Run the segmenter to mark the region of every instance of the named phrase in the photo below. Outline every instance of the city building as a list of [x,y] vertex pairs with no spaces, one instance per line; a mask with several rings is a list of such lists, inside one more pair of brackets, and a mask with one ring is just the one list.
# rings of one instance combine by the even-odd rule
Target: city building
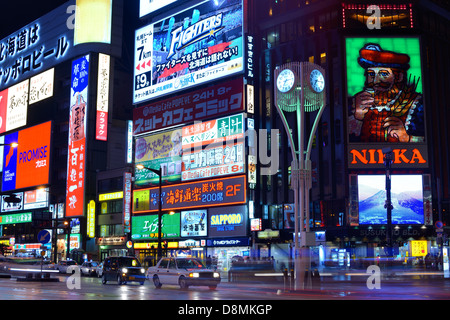
[[[148,267],[161,255],[201,257],[226,274],[237,260],[269,260],[277,270],[293,261],[297,227],[305,225],[300,236],[311,248],[315,266],[361,266],[392,254],[399,263],[415,263],[427,254],[437,255],[448,249],[449,189],[450,184],[446,88],[450,87],[445,71],[449,69],[449,8],[445,1],[380,1],[369,5],[365,1],[271,0],[194,0],[138,1],[139,9],[122,1],[101,1],[104,11],[95,10],[96,20],[89,16],[88,1],[73,0],[0,41],[0,99],[0,112],[7,112],[0,126],[4,146],[3,161],[1,240],[9,254],[40,249],[37,233],[45,227],[49,212],[54,213],[50,229],[73,222],[46,247],[58,258],[65,257],[68,245],[86,259],[102,260],[109,255],[135,255]],[[279,97],[298,96],[308,90],[325,101],[323,112],[313,108],[302,113],[304,133],[297,129],[296,108],[284,111],[286,122],[279,112]],[[68,27],[72,19],[67,6],[79,5],[81,18],[74,20],[81,24],[100,19],[112,28],[105,33],[92,33],[102,40],[89,39],[90,33]],[[292,154],[298,140],[312,148],[305,169],[297,170]],[[308,73],[285,77],[278,87],[281,73],[297,62],[311,67]],[[41,136],[46,145],[28,144],[27,136]],[[295,223],[295,214],[303,215],[298,203],[305,204],[306,220]],[[82,67],[90,64],[84,82],[76,76]],[[298,176],[308,182],[296,198]],[[33,170],[24,165],[37,157],[44,157]],[[311,80],[318,73],[317,82],[298,86],[299,79]],[[51,86],[36,87],[48,79],[54,79]],[[73,164],[83,158],[85,162],[81,170]],[[293,141],[287,133],[286,123],[292,130]],[[19,142],[18,150],[10,147],[11,142]],[[107,117],[107,131],[100,132]],[[11,99],[14,93],[27,99]],[[84,118],[79,111],[88,108]]]
[[[133,198],[132,236],[137,253],[142,257],[156,254],[158,231],[158,169],[163,176],[162,183],[163,241],[166,254],[186,254],[212,258],[223,272],[230,269],[232,259],[274,259],[278,264],[293,258],[295,201],[292,188],[291,145],[275,106],[276,70],[291,62],[310,62],[325,69],[326,105],[313,141],[311,153],[311,193],[305,197],[309,200],[309,221],[303,221],[316,236],[312,251],[316,265],[343,265],[357,264],[393,254],[399,262],[439,253],[439,244],[449,245],[444,227],[448,222],[448,149],[445,143],[449,130],[444,118],[432,114],[447,114],[444,95],[434,93],[449,80],[439,71],[449,63],[436,58],[444,56],[448,46],[448,9],[443,3],[428,1],[379,2],[371,6],[363,2],[301,0],[297,1],[266,0],[262,1],[168,1],[160,5],[141,3],[141,27],[135,33],[135,84],[133,96],[134,109],[135,163],[147,168],[136,170]],[[391,219],[387,218],[385,181],[388,168],[393,208]],[[229,123],[237,124],[230,144],[219,129]],[[267,173],[271,158],[275,153],[279,155],[277,172]],[[229,146],[235,156],[227,165],[219,160]],[[312,128],[316,113],[311,112],[304,117],[306,131]],[[392,167],[385,166],[385,152],[392,155]],[[227,109],[227,100],[241,103]],[[295,127],[295,112],[287,121]],[[244,154],[239,153],[242,134]],[[216,191],[219,184],[225,187],[223,193]]]
[[[1,50],[0,69],[0,94],[2,158],[2,183],[1,238],[5,248],[4,253],[27,256],[40,256],[42,246],[46,248],[45,256],[54,261],[67,258],[81,259],[98,258],[98,247],[96,241],[95,206],[91,207],[92,201],[97,202],[97,173],[126,166],[127,121],[132,117],[129,101],[132,79],[129,72],[132,61],[126,56],[127,30],[133,30],[132,23],[128,18],[133,12],[124,5],[123,1],[73,1],[67,2],[4,38],[0,43]],[[48,229],[52,238],[48,241],[38,235],[40,231]],[[18,147],[12,147],[12,142],[18,142]],[[72,254],[67,254],[69,247]]]

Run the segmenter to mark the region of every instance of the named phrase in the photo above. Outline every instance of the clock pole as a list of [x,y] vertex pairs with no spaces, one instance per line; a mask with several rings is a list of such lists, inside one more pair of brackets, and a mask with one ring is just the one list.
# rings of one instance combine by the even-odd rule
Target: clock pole
[[[311,278],[309,275],[305,284],[304,277],[307,266],[310,270],[310,252],[309,247],[315,245],[315,236],[310,232],[309,196],[312,185],[311,180],[311,162],[310,157],[313,139],[321,117],[325,108],[324,69],[317,65],[307,62],[292,62],[275,69],[275,105],[284,126],[290,142],[293,160],[291,167],[291,185],[294,190],[295,210],[294,250],[295,279],[295,290],[311,287]],[[319,110],[310,133],[307,149],[304,151],[304,118],[305,112],[311,112]],[[296,111],[297,129],[297,151],[293,136],[284,112],[292,112]],[[294,84],[290,88],[285,86],[285,75],[291,73],[284,70],[291,70],[295,76]],[[304,221],[306,217],[306,231]]]

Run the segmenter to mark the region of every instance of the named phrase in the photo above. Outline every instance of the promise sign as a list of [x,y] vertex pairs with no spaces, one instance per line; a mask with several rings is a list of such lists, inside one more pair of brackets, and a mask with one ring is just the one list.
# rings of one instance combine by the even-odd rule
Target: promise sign
[[36,186],[44,185],[49,183],[49,170],[51,146],[51,121],[46,123],[16,132],[5,136],[5,144],[18,143],[18,148],[13,148],[10,146],[5,146],[3,158],[3,176],[2,191],[6,191]]

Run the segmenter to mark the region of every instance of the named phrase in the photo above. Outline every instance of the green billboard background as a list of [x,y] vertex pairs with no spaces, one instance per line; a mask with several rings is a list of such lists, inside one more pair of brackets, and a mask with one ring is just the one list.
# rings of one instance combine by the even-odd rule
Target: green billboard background
[[347,93],[348,97],[352,97],[357,93],[363,91],[365,80],[364,72],[366,71],[358,64],[359,52],[367,43],[372,43],[379,44],[383,50],[406,54],[410,56],[410,68],[407,72],[408,80],[411,75],[411,82],[416,76],[416,81],[420,78],[417,88],[417,92],[422,93],[422,82],[420,46],[419,38],[398,38],[392,37],[388,38],[384,37],[359,37],[357,38],[346,38],[346,52],[347,74]]

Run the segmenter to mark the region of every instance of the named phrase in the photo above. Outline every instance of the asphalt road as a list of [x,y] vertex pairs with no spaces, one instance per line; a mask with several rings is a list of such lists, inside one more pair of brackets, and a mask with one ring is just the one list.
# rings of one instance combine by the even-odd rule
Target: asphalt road
[[124,285],[118,285],[114,280],[103,285],[98,277],[79,277],[56,274],[51,278],[58,278],[60,282],[17,281],[16,277],[10,278],[0,278],[0,300],[117,300],[132,301],[136,300],[155,301],[220,301],[233,300],[237,301],[248,300],[260,301],[305,300],[445,300],[450,299],[450,278],[444,278],[442,274],[436,273],[407,273],[384,275],[380,279],[377,287],[368,285],[369,274],[353,272],[355,273],[323,274],[320,282],[314,282],[312,287],[301,291],[291,290],[289,285],[284,286],[283,282],[267,282],[263,280],[255,282],[236,283],[222,282],[215,291],[205,287],[191,287],[186,290],[182,290],[177,286],[164,285],[161,289],[156,289],[151,281],[147,281],[142,286],[137,283],[131,283]]

